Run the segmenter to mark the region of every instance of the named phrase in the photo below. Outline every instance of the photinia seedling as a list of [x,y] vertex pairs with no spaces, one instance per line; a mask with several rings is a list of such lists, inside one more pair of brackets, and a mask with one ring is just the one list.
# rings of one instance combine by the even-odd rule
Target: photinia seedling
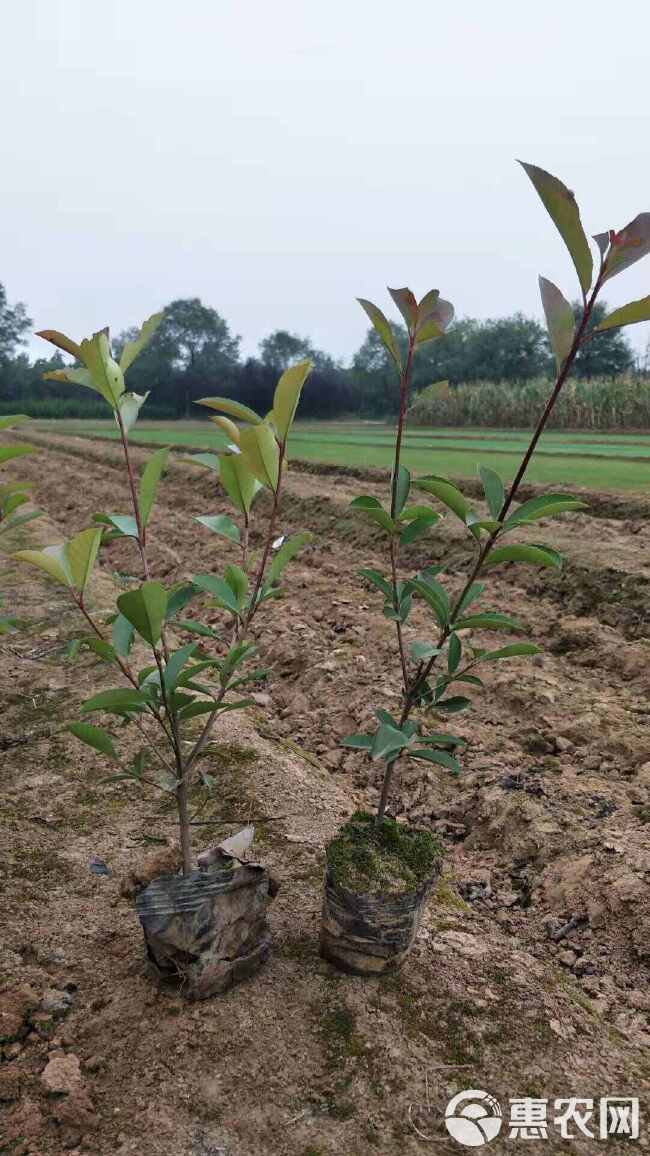
[[[390,569],[386,575],[369,568],[360,573],[384,598],[384,615],[394,622],[401,674],[401,705],[395,716],[382,709],[375,711],[379,726],[372,732],[347,736],[342,745],[365,751],[370,759],[385,763],[377,820],[385,815],[394,767],[401,757],[420,759],[459,774],[457,751],[464,743],[436,721],[471,707],[465,688],[483,686],[478,670],[485,664],[537,653],[538,647],[529,642],[516,642],[488,649],[472,644],[473,630],[521,632],[522,626],[508,614],[483,607],[484,577],[492,567],[508,562],[560,568],[562,556],[546,544],[516,542],[518,529],[585,506],[570,494],[548,493],[515,506],[517,493],[537,445],[579,349],[607,329],[650,319],[650,295],[613,310],[588,334],[589,322],[601,288],[607,281],[650,252],[650,213],[642,213],[620,231],[610,230],[593,236],[598,253],[595,273],[592,248],[583,229],[575,196],[560,180],[535,165],[522,164],[561,235],[573,261],[581,288],[582,308],[577,322],[570,304],[556,284],[541,276],[539,280],[542,303],[558,372],[523,458],[509,487],[490,467],[479,469],[488,515],[475,513],[459,488],[437,473],[414,479],[400,459],[414,356],[423,343],[441,337],[453,317],[453,308],[433,289],[418,302],[410,288],[388,290],[407,329],[406,350],[401,350],[389,321],[378,307],[366,300],[359,300],[393,361],[399,381],[399,410],[389,504],[383,506],[373,495],[355,498],[351,507],[378,525],[386,536]],[[427,494],[462,523],[473,547],[473,556],[466,581],[457,595],[451,596],[443,580],[445,565],[429,566],[406,578],[400,575],[401,554],[439,521],[439,514],[429,505],[408,504],[413,488]],[[414,597],[429,609],[433,626],[432,638],[407,642],[406,635]]]
[[[94,514],[94,524],[60,545],[14,553],[15,558],[33,564],[66,589],[91,631],[71,648],[72,655],[83,645],[120,671],[122,684],[94,695],[81,705],[82,720],[68,726],[77,738],[116,764],[119,770],[111,778],[147,783],[176,796],[184,875],[192,871],[190,788],[200,775],[199,762],[219,717],[227,711],[244,709],[254,701],[245,694],[264,673],[249,664],[257,649],[248,637],[252,620],[262,604],[278,596],[283,570],[310,536],[302,533],[278,543],[276,537],[288,435],[311,364],[307,360],[288,369],[278,380],[272,411],[262,420],[254,411],[227,398],[207,398],[201,403],[220,412],[213,420],[232,438],[226,451],[194,456],[191,460],[216,471],[242,522],[241,528],[228,515],[200,516],[197,523],[241,547],[241,565],[227,563],[222,573],[195,574],[191,582],[167,588],[151,575],[147,548],[150,518],[169,452],[165,447],[152,454],[138,480],[130,454],[129,434],[147,397],[127,391],[124,374],[154,333],[163,316],[157,313],[145,322],[137,338],[126,343],[118,360],[114,359],[107,329],[78,344],[58,331],[44,331],[40,335],[75,358],[76,364],[44,375],[50,380],[76,383],[101,395],[112,411],[119,433],[131,500],[131,512]],[[101,545],[118,537],[132,541],[140,559],[143,580],[117,597],[116,610],[103,620],[89,606],[87,589]],[[138,730],[143,744],[131,761],[121,759],[114,734],[90,720],[105,714]],[[259,557],[251,555],[248,546],[252,503],[261,489],[271,491],[272,503]],[[207,596],[210,607],[223,613],[225,631],[179,615],[192,599]],[[132,664],[132,648],[136,638],[149,651],[149,661],[137,671]],[[172,625],[195,635],[196,639],[176,648],[170,641]],[[198,735],[191,723],[200,718]]]

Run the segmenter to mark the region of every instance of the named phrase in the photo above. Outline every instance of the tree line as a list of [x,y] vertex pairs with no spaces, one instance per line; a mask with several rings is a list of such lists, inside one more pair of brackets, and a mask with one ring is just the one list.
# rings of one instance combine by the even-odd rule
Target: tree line
[[[193,403],[202,396],[216,393],[238,399],[261,413],[271,408],[274,388],[280,373],[294,362],[309,356],[315,368],[304,391],[301,413],[304,418],[332,418],[349,415],[380,418],[396,413],[397,397],[388,356],[374,330],[370,330],[348,366],[313,346],[309,339],[280,329],[261,340],[256,357],[241,358],[240,338],[232,333],[227,322],[216,310],[194,297],[170,302],[154,339],[129,372],[129,389],[141,394],[152,391],[142,414],[151,418],[171,419],[202,416]],[[458,319],[441,339],[424,348],[413,381],[415,393],[438,381],[447,379],[452,387],[487,381],[519,384],[550,375],[553,363],[544,326],[518,312],[509,317],[488,320]],[[102,403],[81,399],[75,387],[41,380],[44,371],[64,365],[60,355],[31,360],[22,348],[32,323],[22,302],[11,305],[0,282],[0,412],[19,411],[42,417],[103,417]],[[577,356],[573,374],[577,379],[615,378],[635,368],[632,350],[620,329],[597,335]],[[112,337],[117,352],[138,329]],[[590,325],[596,325],[608,310],[604,302],[595,308]],[[399,341],[407,337],[395,326]]]

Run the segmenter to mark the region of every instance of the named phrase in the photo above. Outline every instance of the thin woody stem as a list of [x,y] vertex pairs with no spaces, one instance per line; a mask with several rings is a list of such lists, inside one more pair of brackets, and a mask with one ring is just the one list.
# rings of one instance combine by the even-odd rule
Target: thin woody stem
[[[238,624],[233,641],[240,642],[245,639],[252,621],[258,608],[258,598],[262,585],[274,537],[278,511],[279,511],[283,464],[286,450],[286,440],[279,444],[279,469],[277,486],[274,492],[273,503],[267,535],[256,577],[247,614]],[[202,732],[186,760],[186,773],[201,754],[208,742],[222,702],[227,692],[227,687],[221,689],[215,701],[215,707],[208,717]],[[245,525],[245,537],[246,549],[248,542],[248,518]]]
[[[406,410],[406,405],[411,377],[414,348],[414,337],[410,333],[406,362],[400,376],[400,391],[399,410],[391,491],[391,519],[395,519],[397,512],[398,491],[402,441]],[[398,550],[395,537],[391,532],[389,545],[393,596],[393,607],[395,614],[399,613],[397,557]],[[409,689],[409,677],[401,622],[397,618],[395,622],[402,677],[403,691],[407,697]],[[393,770],[394,762],[386,765],[382,787],[382,791],[376,818],[377,824],[381,823],[385,813]]]
[[[76,605],[99,639],[104,642],[106,641],[103,633],[86,608],[82,597],[74,598]],[[120,656],[115,653],[114,660],[125,677],[135,689],[140,689],[138,682],[135,676],[128,665]],[[163,730],[168,740],[172,740],[162,717],[151,704],[148,704],[148,710],[151,715],[159,724]],[[168,768],[170,764],[165,764]]]
[[[581,344],[603,281],[605,267],[603,263],[591,295],[585,304],[570,350],[557,375],[553,388],[533,433],[528,447],[502,505],[497,521],[502,522],[514,501],[531,459],[571,368]],[[466,595],[480,574],[493,548],[499,533],[498,529],[491,533],[482,546],[472,569],[450,612],[450,622],[453,622]],[[421,688],[426,682],[435,664],[437,655],[432,657],[424,667],[419,669],[407,693],[401,716],[401,725],[407,721]],[[452,631],[449,625],[440,629],[438,648],[442,646]]]
[[[187,764],[184,762],[176,713],[170,706],[164,682],[164,669],[157,648],[152,646],[153,654],[159,672],[162,697],[171,733],[166,732],[174,753],[177,769],[176,799],[178,811],[181,848],[184,875],[190,874],[192,868],[191,847],[191,835],[189,821]],[[136,523],[138,545],[143,567],[145,582],[151,578],[146,548],[146,528],[142,518],[138,497],[135,476],[129,451],[128,435],[118,408],[116,414],[128,477],[134,515]],[[161,641],[165,663],[169,662],[169,650],[165,634],[164,627],[161,627]]]

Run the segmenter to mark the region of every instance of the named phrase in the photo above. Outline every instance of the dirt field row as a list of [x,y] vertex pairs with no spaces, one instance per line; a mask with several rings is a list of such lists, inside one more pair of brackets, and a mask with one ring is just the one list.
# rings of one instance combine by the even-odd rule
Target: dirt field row
[[[74,703],[113,677],[89,657],[76,667],[61,662],[62,639],[81,631],[61,592],[8,562],[0,584],[28,629],[3,641],[3,751],[2,866],[8,922],[0,964],[4,1005],[18,1022],[0,1071],[12,1152],[144,1153],[209,1156],[320,1156],[460,1150],[443,1128],[444,1104],[462,1087],[486,1088],[506,1106],[512,1096],[640,1096],[648,1125],[650,1071],[650,635],[647,594],[650,575],[650,522],[647,502],[596,495],[591,513],[569,515],[528,535],[564,550],[568,563],[559,578],[513,567],[494,575],[490,605],[520,617],[545,653],[492,671],[472,713],[459,716],[457,730],[469,740],[459,780],[412,763],[396,783],[393,813],[439,831],[446,847],[446,872],[411,960],[398,979],[368,982],[339,976],[318,959],[317,941],[324,845],[345,813],[377,798],[378,781],[365,760],[338,747],[340,736],[365,727],[375,706],[395,707],[396,659],[392,627],[356,569],[385,566],[380,540],[346,510],[353,495],[385,492],[385,482],[332,473],[290,473],[282,530],[312,529],[316,540],[287,573],[286,596],[258,618],[258,642],[271,675],[252,714],[228,721],[212,759],[219,786],[215,799],[195,798],[200,815],[281,814],[289,817],[264,827],[259,852],[284,880],[272,912],[276,954],[260,976],[224,998],[195,1008],[154,989],[143,971],[139,929],[130,903],[119,894],[120,878],[143,853],[146,839],[172,837],[171,813],[129,788],[99,785],[105,769],[58,729],[58,719],[74,717]],[[116,447],[53,437],[19,467],[49,518],[28,526],[31,541],[46,545],[85,527],[94,511],[127,512],[128,500]],[[231,547],[194,524],[193,516],[227,510],[210,474],[176,461],[163,483],[151,530],[153,570],[165,582],[224,567]],[[413,566],[450,553],[452,583],[462,583],[467,546],[447,519],[412,555]],[[93,594],[100,607],[134,570],[133,552],[119,542],[105,549]],[[61,1053],[81,1063],[72,1091],[53,1093],[44,1074]],[[551,1129],[547,1150],[603,1151],[602,1140],[559,1141]],[[426,638],[427,621],[417,609],[409,635]],[[490,1151],[512,1151],[505,1127]],[[196,828],[206,844],[222,827]],[[93,856],[106,863],[110,876],[90,869]]]

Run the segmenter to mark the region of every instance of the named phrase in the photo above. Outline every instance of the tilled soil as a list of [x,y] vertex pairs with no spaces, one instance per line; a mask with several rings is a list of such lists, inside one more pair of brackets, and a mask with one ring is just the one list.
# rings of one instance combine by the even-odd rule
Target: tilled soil
[[[646,499],[595,495],[590,511],[566,516],[523,535],[561,548],[568,560],[561,576],[510,566],[494,573],[484,606],[515,614],[544,653],[490,669],[472,710],[450,721],[468,743],[460,779],[412,761],[396,778],[392,813],[440,832],[447,869],[410,962],[398,978],[372,982],[339,976],[317,958],[323,847],[347,812],[378,800],[378,775],[363,758],[338,746],[342,735],[367,728],[375,707],[397,708],[398,669],[393,625],[382,616],[379,598],[356,573],[364,565],[387,571],[381,538],[347,510],[350,499],[364,492],[385,496],[387,483],[379,477],[290,471],[281,530],[312,529],[316,538],[287,572],[286,595],[260,612],[256,628],[262,661],[272,671],[253,712],[228,719],[213,758],[219,785],[215,801],[196,795],[197,812],[206,817],[287,816],[261,826],[260,854],[284,881],[271,913],[277,951],[260,976],[224,997],[195,1007],[156,989],[144,973],[137,921],[118,881],[153,839],[172,838],[172,814],[127,786],[102,783],[106,769],[60,730],[60,720],[74,718],[74,704],[110,677],[91,657],[74,666],[61,661],[62,639],[83,632],[59,591],[10,562],[0,584],[27,630],[3,640],[2,837],[6,911],[0,1010],[15,1014],[0,1074],[13,1152],[152,1153],[305,1156],[459,1150],[441,1123],[447,1099],[461,1088],[486,1088],[507,1107],[508,1097],[639,1096],[646,1145],[650,1031],[650,633],[646,599],[650,570],[650,513]],[[88,526],[92,512],[129,510],[118,446],[36,435],[40,453],[19,462],[48,518],[28,526],[29,541],[48,544]],[[162,485],[150,532],[153,573],[166,582],[221,569],[236,549],[194,523],[194,516],[228,510],[211,474],[176,459]],[[450,516],[409,552],[408,568],[450,557],[450,585],[459,588],[470,555]],[[99,607],[137,570],[132,548],[117,542],[105,549],[93,594]],[[562,1141],[551,1125],[549,1150],[602,1151],[603,1140]],[[50,1062],[67,1056],[69,1091],[53,1090]],[[407,638],[429,638],[432,625],[417,604]],[[504,1127],[491,1151],[516,1148]],[[199,845],[210,843],[215,827],[197,828]],[[112,873],[100,876],[94,856]]]

